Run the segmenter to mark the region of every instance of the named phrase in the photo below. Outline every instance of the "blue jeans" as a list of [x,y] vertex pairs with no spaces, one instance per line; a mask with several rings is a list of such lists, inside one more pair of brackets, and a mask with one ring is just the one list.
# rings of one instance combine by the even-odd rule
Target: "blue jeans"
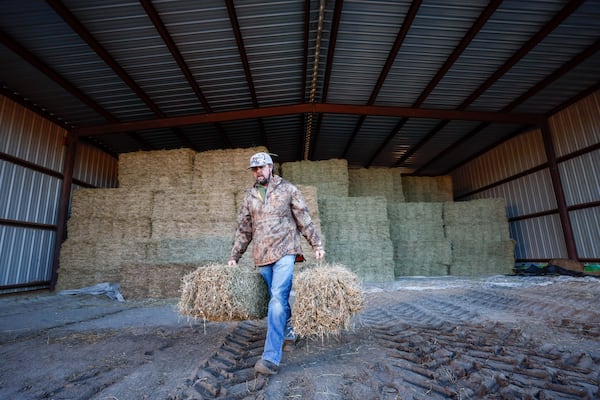
[[282,356],[282,348],[286,332],[287,325],[291,315],[291,309],[289,303],[289,297],[292,286],[295,259],[296,255],[286,255],[276,262],[272,264],[260,267],[259,270],[268,287],[270,298],[268,306],[268,317],[267,333],[262,358],[279,366]]

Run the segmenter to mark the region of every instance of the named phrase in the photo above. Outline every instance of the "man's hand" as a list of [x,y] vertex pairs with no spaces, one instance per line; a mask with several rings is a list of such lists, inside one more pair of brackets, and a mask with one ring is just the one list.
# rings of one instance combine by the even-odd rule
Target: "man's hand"
[[317,260],[323,259],[325,254],[325,251],[321,249],[317,250],[315,250],[315,256]]
[[232,259],[228,261],[228,265],[231,266],[237,266],[237,262],[234,260]]

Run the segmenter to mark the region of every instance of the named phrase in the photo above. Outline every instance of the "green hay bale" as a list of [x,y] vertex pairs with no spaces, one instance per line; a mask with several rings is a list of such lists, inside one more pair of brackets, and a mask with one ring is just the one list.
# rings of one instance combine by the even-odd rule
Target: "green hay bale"
[[444,224],[442,215],[443,203],[422,203],[388,203],[388,213],[390,224],[390,235],[393,242],[402,241],[439,241],[444,240]]
[[501,198],[490,198],[488,199],[483,199],[455,202],[446,202],[443,209],[444,221],[446,225],[485,224],[492,222],[507,222],[505,201]]
[[482,242],[464,241],[452,242],[453,251],[452,256],[453,257],[450,269],[450,275],[465,276],[476,276],[496,274],[512,274],[514,266],[514,255],[515,241],[511,240],[494,242]]
[[319,266],[304,267],[295,275],[293,285],[296,295],[292,310],[291,324],[298,336],[323,338],[332,335],[337,335],[343,330],[349,329],[351,320],[354,315],[361,311],[364,303],[364,295],[359,277],[342,264],[326,264]]
[[236,321],[252,319],[261,319],[266,316],[268,303],[268,291],[265,283],[259,272],[254,269],[247,269],[240,267],[233,267],[222,264],[210,264],[200,267],[183,277],[181,285],[181,296],[178,305],[179,312],[183,315],[195,318],[200,318],[212,321]]
[[358,169],[348,169],[349,185],[349,196],[353,197],[370,196],[380,196],[385,197],[389,201],[393,200],[394,194],[394,181],[392,169],[388,168],[362,168]]
[[69,238],[78,241],[112,241],[116,242],[125,241],[133,241],[149,239],[151,235],[151,219],[147,217],[123,219],[94,217],[72,216],[67,222],[67,229]]
[[427,177],[413,176],[402,176],[402,184],[404,196],[406,202],[438,202],[453,201],[453,195],[452,178],[449,176]]
[[303,160],[305,161],[283,163],[281,166],[283,178],[297,185],[309,185],[317,187],[319,193],[326,193],[332,196],[348,196],[348,189],[349,185],[347,161],[342,159],[330,159],[332,160],[314,161]]
[[441,276],[449,274],[449,268],[452,262],[452,250],[451,243],[446,240],[437,240],[435,241],[400,241],[394,242],[395,273],[396,277],[401,276]]
[[368,282],[386,282],[394,280],[394,270],[393,247],[389,231],[389,223],[387,215],[387,203],[384,197],[347,197],[319,196],[319,207],[324,234],[327,239],[327,259],[331,262],[340,263],[346,265],[362,279]]

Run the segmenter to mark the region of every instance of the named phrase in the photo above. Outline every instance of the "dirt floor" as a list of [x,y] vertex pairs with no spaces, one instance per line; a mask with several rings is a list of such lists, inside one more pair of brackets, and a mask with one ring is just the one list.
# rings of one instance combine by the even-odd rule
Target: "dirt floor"
[[449,278],[407,278],[388,285],[371,285],[365,288],[367,300],[364,310],[355,317],[353,330],[325,340],[300,340],[293,351],[285,353],[279,374],[268,378],[255,374],[252,367],[261,354],[266,327],[265,321],[217,323],[187,320],[176,315],[176,299],[119,302],[102,295],[64,295],[43,293],[0,297],[0,399],[104,399],[108,400],[149,399],[448,399],[600,399],[600,279],[561,277],[499,277],[465,279]]

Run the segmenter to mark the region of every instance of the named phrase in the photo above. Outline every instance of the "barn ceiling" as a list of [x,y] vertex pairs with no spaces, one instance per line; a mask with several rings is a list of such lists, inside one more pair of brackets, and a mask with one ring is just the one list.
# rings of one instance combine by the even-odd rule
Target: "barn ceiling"
[[443,175],[599,88],[600,78],[600,0],[576,1],[540,0],[456,1],[440,0],[408,1],[292,0],[274,1],[230,0],[47,0],[2,0],[0,16],[0,92],[52,118],[90,142],[115,155],[125,152],[189,147],[198,151],[266,145],[282,162],[344,158],[354,167],[401,167],[405,172],[421,175]]

